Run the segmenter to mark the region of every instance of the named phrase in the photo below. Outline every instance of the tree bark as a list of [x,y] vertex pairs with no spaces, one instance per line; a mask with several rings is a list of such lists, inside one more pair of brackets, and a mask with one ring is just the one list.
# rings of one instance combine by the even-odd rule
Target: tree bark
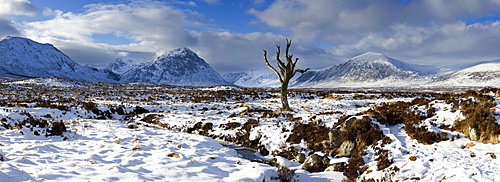
[[292,110],[289,105],[288,98],[288,82],[286,83],[282,83],[280,93],[280,97],[282,105],[282,109],[280,110],[285,111],[292,111]]

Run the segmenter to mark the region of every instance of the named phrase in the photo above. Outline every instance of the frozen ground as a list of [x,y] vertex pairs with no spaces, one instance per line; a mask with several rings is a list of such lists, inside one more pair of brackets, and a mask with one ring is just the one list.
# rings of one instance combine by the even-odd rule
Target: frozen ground
[[[0,152],[4,158],[0,163],[0,181],[264,181],[279,181],[276,167],[242,158],[235,150],[221,145],[216,140],[235,140],[247,131],[248,141],[257,142],[256,147],[264,147],[269,153],[266,157],[295,171],[297,181],[341,181],[345,179],[344,173],[337,171],[329,171],[314,173],[301,169],[301,163],[275,155],[288,146],[308,155],[313,153],[306,143],[293,144],[286,141],[296,123],[318,122],[328,128],[334,127],[340,117],[364,112],[382,103],[391,103],[399,101],[411,101],[418,96],[434,97],[417,93],[369,93],[310,91],[294,91],[290,97],[291,105],[297,111],[269,117],[271,111],[280,110],[276,90],[244,89],[233,87],[218,87],[200,88],[134,84],[121,85],[84,82],[75,87],[66,80],[41,80],[3,84],[0,105]],[[404,181],[414,180],[427,181],[495,181],[500,179],[499,163],[495,156],[500,154],[500,147],[496,144],[486,144],[469,140],[460,132],[438,129],[439,124],[452,125],[456,121],[464,118],[462,111],[452,109],[452,104],[437,99],[430,104],[435,110],[435,115],[426,119],[421,123],[433,131],[443,132],[458,138],[426,145],[410,138],[400,125],[387,126],[373,121],[392,142],[383,146],[380,142],[365,149],[363,157],[366,169],[357,180],[366,179]],[[30,120],[63,121],[67,130],[60,136],[44,136],[51,132],[45,127],[35,127],[21,122]],[[389,151],[389,156],[393,161],[388,168],[378,171],[375,146]],[[350,160],[329,156],[331,164]],[[256,125],[246,127],[250,120],[258,121]],[[497,113],[500,109],[496,106],[491,110]]]

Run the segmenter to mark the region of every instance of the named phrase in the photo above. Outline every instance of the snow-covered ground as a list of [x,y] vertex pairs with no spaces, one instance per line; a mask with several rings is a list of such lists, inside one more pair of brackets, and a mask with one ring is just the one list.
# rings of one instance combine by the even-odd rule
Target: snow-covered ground
[[1,163],[0,177],[2,181],[140,181],[258,181],[267,180],[276,173],[274,167],[241,159],[234,150],[224,147],[212,139],[198,135],[140,126],[136,129],[128,129],[125,123],[115,120],[73,120],[69,127],[75,132],[70,134],[69,139],[65,140],[61,137],[54,137],[36,136],[27,131],[11,130],[2,130],[0,139],[2,151],[7,160]]
[[[222,146],[217,140],[240,137],[247,131],[248,140],[255,141],[271,153],[266,157],[295,171],[295,181],[341,181],[346,178],[341,171],[328,171],[311,173],[301,168],[302,163],[273,155],[290,146],[307,155],[313,154],[305,142],[294,144],[286,142],[295,124],[315,122],[332,129],[342,116],[355,115],[369,110],[382,103],[407,102],[421,96],[433,97],[417,93],[369,93],[314,91],[299,90],[291,92],[290,103],[296,112],[272,115],[280,107],[277,90],[236,88],[227,86],[201,88],[135,84],[105,84],[89,82],[73,87],[64,80],[44,79],[2,84],[0,96],[0,152],[4,158],[0,163],[0,181],[264,181],[279,181],[276,167],[242,158],[234,149]],[[366,169],[357,180],[366,179],[404,181],[412,180],[429,181],[495,181],[500,179],[499,162],[495,155],[500,155],[500,146],[471,141],[458,132],[438,129],[439,124],[451,125],[457,120],[465,118],[461,110],[452,109],[452,104],[436,99],[428,106],[435,108],[435,114],[421,122],[432,131],[443,132],[458,138],[427,145],[410,138],[400,125],[389,126],[373,121],[392,142],[384,145],[380,142],[367,148],[363,156]],[[44,128],[18,124],[30,120],[63,121],[67,129],[61,136],[44,136],[50,132]],[[389,151],[389,156],[393,161],[388,168],[377,170],[376,146]],[[329,156],[331,164],[349,161],[344,157]],[[248,126],[249,121],[256,121],[257,125]],[[424,105],[416,109],[425,110]],[[500,111],[497,105],[493,110]]]

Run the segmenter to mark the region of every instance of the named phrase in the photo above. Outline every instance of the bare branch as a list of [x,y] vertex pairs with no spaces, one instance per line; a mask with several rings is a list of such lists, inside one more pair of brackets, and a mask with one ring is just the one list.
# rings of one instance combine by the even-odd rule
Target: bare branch
[[277,70],[270,64],[267,58],[267,51],[265,50],[263,50],[264,54],[264,60],[267,66],[272,70],[273,70],[278,77],[281,83],[282,81],[283,83],[283,80],[281,76]]
[[295,70],[296,72],[303,73],[307,72],[310,68],[307,68],[304,70],[299,69]]
[[295,62],[293,64],[294,68],[297,62],[298,62],[299,58],[296,58]]
[[285,66],[285,64],[281,61],[280,56],[280,47],[279,45],[275,46],[277,47],[276,56],[276,58],[277,62],[279,67],[280,65],[280,71],[282,71],[282,74]]
[[293,56],[293,54],[291,55],[289,54],[289,50],[291,45],[292,39],[288,40],[287,38],[286,40],[287,44],[286,45],[286,53],[287,63],[290,64],[292,56]]
[[310,68],[308,68],[304,70],[299,69],[295,70],[294,69],[293,76],[291,77],[296,76],[294,75],[298,72],[299,73],[303,73],[307,72]]

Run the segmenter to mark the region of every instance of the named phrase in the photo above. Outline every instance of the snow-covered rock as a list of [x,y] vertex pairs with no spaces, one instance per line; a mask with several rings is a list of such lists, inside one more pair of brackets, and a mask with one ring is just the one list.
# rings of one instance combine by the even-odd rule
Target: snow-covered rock
[[150,63],[133,69],[125,73],[123,76],[125,82],[149,82],[173,85],[206,86],[221,85],[232,85],[223,79],[214,69],[195,53],[188,48],[179,48],[160,56]]

